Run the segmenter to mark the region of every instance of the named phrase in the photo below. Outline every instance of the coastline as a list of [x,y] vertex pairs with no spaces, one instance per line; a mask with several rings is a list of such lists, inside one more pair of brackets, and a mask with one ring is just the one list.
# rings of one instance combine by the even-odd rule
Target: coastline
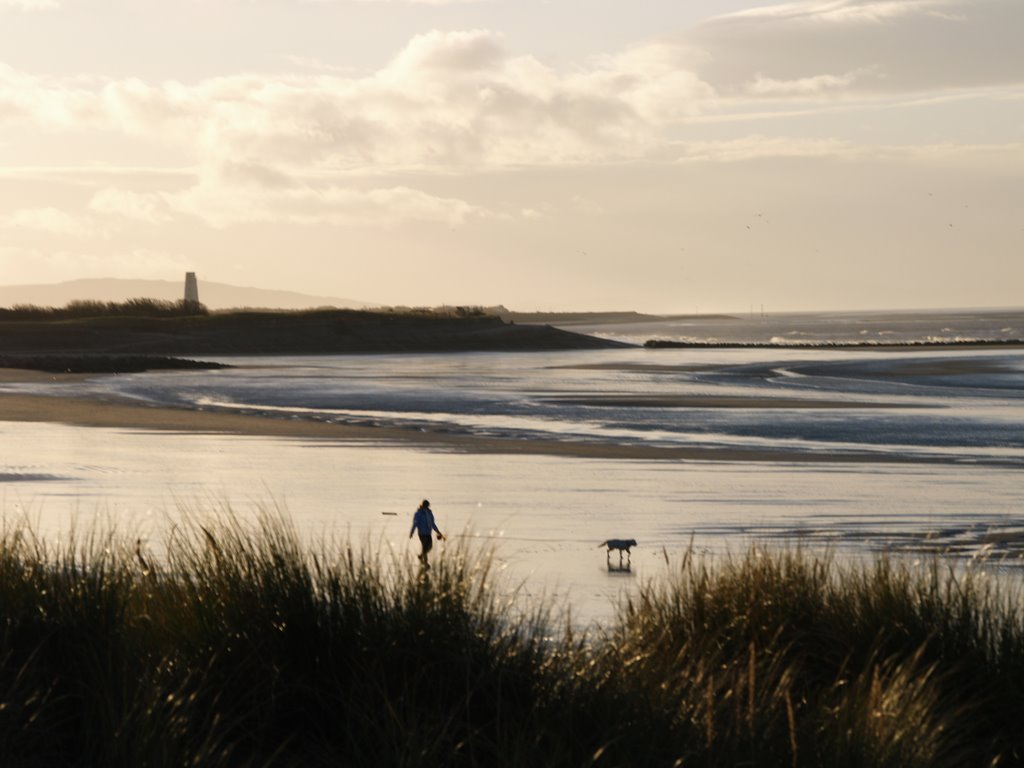
[[397,312],[327,309],[298,312],[251,310],[174,317],[124,316],[87,316],[62,319],[36,318],[7,319],[0,323],[0,356],[80,357],[101,355],[163,357],[231,355],[334,354],[423,352],[578,350],[628,347],[632,345],[544,325],[506,323],[496,316],[423,311]]
[[[435,430],[390,426],[342,424],[255,414],[160,406],[124,399],[0,392],[0,421],[58,423],[72,426],[153,431],[231,434],[260,437],[387,444],[466,453],[555,456],[621,460],[838,464],[955,464],[946,458],[835,451],[826,453],[817,452],[624,444],[490,437],[453,433],[441,427]],[[0,369],[0,383],[62,382],[71,385],[85,379],[87,374],[53,374],[17,369]],[[736,407],[735,403],[718,403],[696,396],[691,404],[680,398],[677,407]],[[778,407],[771,398],[750,398],[741,405],[752,408]]]
[[687,349],[691,350],[716,349],[802,350],[900,352],[948,350],[1001,349],[1018,350],[1024,348],[1024,339],[995,340],[974,339],[968,340],[882,342],[815,342],[793,343],[767,342],[704,342],[676,341],[664,339],[648,339],[641,345],[646,349]]

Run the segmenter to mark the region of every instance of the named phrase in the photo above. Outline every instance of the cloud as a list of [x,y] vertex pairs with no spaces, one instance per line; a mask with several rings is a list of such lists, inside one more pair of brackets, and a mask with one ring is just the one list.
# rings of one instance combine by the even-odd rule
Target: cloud
[[599,59],[589,70],[571,75],[567,80],[580,90],[602,95],[607,100],[617,99],[649,127],[664,126],[714,107],[716,92],[693,71],[694,60],[692,52],[682,47],[660,43],[651,43],[628,50],[615,56]]
[[90,210],[100,214],[120,217],[152,224],[164,223],[172,219],[167,210],[167,206],[162,196],[154,193],[141,193],[110,187],[106,187],[95,193],[89,204]]
[[[369,4],[401,4],[441,6],[448,5],[454,5],[475,4],[489,2],[492,0],[351,0],[355,2]],[[316,2],[327,2],[330,0],[312,0]]]
[[96,82],[86,78],[59,78],[36,76],[22,72],[0,62],[0,125],[5,121],[28,120],[39,126],[76,129],[90,124],[103,117],[96,89]]
[[820,75],[800,78],[793,80],[780,80],[766,77],[760,73],[755,76],[754,80],[748,87],[749,92],[756,95],[769,96],[779,95],[790,96],[807,96],[841,90],[849,86],[858,76],[857,71],[841,75]]
[[[508,215],[447,194],[434,194],[416,176],[544,167],[666,160],[685,162],[852,152],[847,143],[825,138],[810,142],[754,135],[731,142],[680,142],[680,136],[697,134],[703,121],[795,121],[892,99],[935,98],[968,90],[998,94],[999,85],[1024,82],[1024,50],[1013,31],[1024,27],[1024,2],[1005,0],[808,0],[719,16],[675,36],[562,67],[510,50],[502,36],[488,30],[432,31],[413,37],[376,71],[359,75],[344,70],[302,67],[293,74],[238,73],[191,82],[35,75],[0,63],[0,124],[16,124],[44,137],[103,137],[89,146],[120,147],[127,138],[139,153],[175,158],[188,170],[189,182],[165,178],[144,188],[129,181],[103,180],[88,203],[89,216],[62,219],[56,209],[36,209],[3,219],[3,226],[91,236],[132,221],[157,225],[188,215],[218,228],[251,221],[386,226],[407,220],[452,225]],[[125,166],[125,159],[110,150],[97,161]]]
[[54,10],[60,8],[60,3],[55,0],[0,0],[0,9],[9,8],[28,12]]
[[956,18],[944,9],[952,4],[951,0],[808,0],[804,2],[786,3],[744,10],[723,16],[719,20],[734,19],[773,19],[836,23],[877,23],[908,16],[924,14],[944,18]]
[[[852,96],[924,92],[947,89],[983,87],[1024,83],[1024,46],[1019,45],[1019,30],[1024,27],[1024,4],[1016,0],[810,0],[747,10],[717,17],[681,33],[673,40],[677,45],[693,47],[707,54],[697,73],[725,96],[800,97],[840,90]],[[790,87],[770,87],[774,84],[831,85],[835,88],[812,90]]]
[[64,78],[36,76],[0,64],[0,121],[20,121],[55,130],[92,130],[118,133],[163,145],[209,173],[262,175],[266,184],[289,185],[296,173],[416,170],[447,171],[620,161],[650,156],[682,123],[712,115],[733,115],[764,110],[763,102],[833,102],[991,87],[1024,82],[1024,49],[1015,32],[1024,26],[1024,3],[1014,0],[809,0],[723,15],[669,38],[558,68],[535,57],[510,51],[501,36],[488,30],[432,31],[414,37],[377,71],[359,76],[343,71],[302,67],[292,74],[234,74],[191,83],[87,76]]
[[0,228],[36,231],[52,235],[67,236],[78,238],[90,238],[107,234],[90,219],[72,215],[53,207],[21,209],[10,214],[0,216]]
[[845,157],[860,155],[869,150],[850,143],[832,139],[804,139],[776,138],[753,135],[741,139],[725,141],[705,141],[687,142],[677,147],[675,161],[679,163],[710,162],[740,162],[770,158]]
[[107,186],[95,192],[88,204],[90,216],[75,215],[51,207],[20,210],[0,218],[0,228],[27,230],[81,238],[106,237],[121,228],[121,221],[131,221],[160,226],[189,216],[215,228],[254,223],[282,223],[300,225],[330,225],[387,227],[410,221],[440,224],[451,227],[464,225],[474,219],[507,218],[508,214],[491,211],[458,198],[433,195],[407,186],[376,187],[367,189],[344,188],[335,184],[311,185],[265,185],[239,174],[228,178],[207,177],[182,190],[170,192],[137,192],[129,189]]
[[454,198],[387,181],[370,189],[338,183],[343,176],[405,174],[589,163],[643,156],[658,145],[661,124],[694,114],[713,93],[685,68],[680,50],[658,43],[588,62],[588,66],[560,71],[530,56],[511,54],[501,36],[482,29],[457,32],[435,31],[416,36],[377,71],[359,78],[334,71],[268,76],[245,74],[206,79],[194,84],[86,77],[64,79],[35,76],[0,65],[0,121],[27,123],[57,132],[106,132],[175,149],[197,168],[195,184],[184,190],[141,193],[121,185],[101,187],[88,205],[95,216],[157,224],[188,215],[218,228],[251,221],[378,226],[413,221],[459,226],[473,219],[509,216]]
[[51,129],[99,129],[178,144],[194,153],[196,163],[206,168],[246,167],[287,174],[287,168],[348,170],[415,168],[438,169],[547,165],[639,156],[656,140],[662,123],[701,111],[714,93],[686,68],[683,52],[665,44],[652,44],[562,72],[532,57],[509,53],[500,36],[482,29],[460,32],[432,32],[414,37],[381,70],[359,78],[331,73],[261,76],[244,74],[208,79],[192,84],[169,81],[157,84],[134,79],[69,78],[64,80],[33,76],[0,64],[0,121],[28,121]]
[[187,190],[162,196],[167,208],[178,215],[192,216],[211,226],[219,228],[256,222],[268,222],[304,225],[332,225],[386,227],[410,221],[459,226],[476,217],[487,218],[494,216],[491,212],[460,199],[436,196],[404,186],[384,187],[365,190],[344,188],[339,186],[274,188],[237,184],[226,186],[206,180]]
[[[845,161],[876,160],[899,164],[914,163],[930,167],[970,167],[977,171],[983,169],[990,174],[1018,175],[1024,167],[1024,144],[955,144],[951,143],[910,145],[866,145],[834,139],[774,137],[753,135],[734,140],[680,142],[673,146],[672,154],[674,163],[733,163],[784,158],[822,158]],[[1008,162],[1007,158],[1023,158],[1015,162]]]
[[426,79],[433,80],[435,73],[469,74],[475,72],[495,72],[507,57],[500,36],[486,30],[443,32],[435,30],[414,37],[393,60],[382,75],[386,79],[396,82],[410,76],[418,80]]

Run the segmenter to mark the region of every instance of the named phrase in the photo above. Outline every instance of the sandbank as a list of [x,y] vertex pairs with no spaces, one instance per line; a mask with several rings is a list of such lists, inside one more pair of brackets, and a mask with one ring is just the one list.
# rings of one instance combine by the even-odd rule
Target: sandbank
[[614,396],[592,396],[588,397],[562,396],[548,398],[563,404],[581,405],[593,407],[636,408],[755,409],[761,410],[784,409],[807,410],[832,409],[924,408],[933,406],[890,402],[878,402],[800,398],[699,395],[652,396],[648,395],[618,395]]
[[[0,421],[61,423],[74,426],[156,431],[231,434],[312,440],[397,444],[460,452],[564,456],[584,458],[742,462],[913,464],[949,463],[950,459],[892,454],[845,452],[812,452],[693,446],[665,446],[491,437],[452,432],[442,425],[432,428],[345,424],[275,415],[157,406],[128,399],[11,393],[0,393]],[[85,377],[78,374],[51,374],[0,368],[0,382],[65,382],[71,385]],[[749,398],[744,407],[770,407],[771,399]],[[695,397],[694,407],[709,407],[709,403]]]
[[[997,374],[1014,372],[1015,368],[1000,361],[987,358],[960,359],[956,358],[927,358],[921,362],[909,358],[903,365],[880,368],[873,368],[870,373],[871,378],[901,378],[917,376],[939,376]],[[651,374],[694,373],[723,370],[723,364],[667,364],[623,362],[609,362],[551,366],[555,369],[570,370],[613,370]],[[843,366],[844,375],[857,375],[849,369],[861,363],[852,361],[829,361],[826,365],[819,362],[792,361],[785,363],[786,367],[800,366],[801,371],[818,371],[833,370],[838,366]],[[748,363],[737,363],[734,365],[748,367]],[[894,348],[879,351],[893,351],[898,348]]]

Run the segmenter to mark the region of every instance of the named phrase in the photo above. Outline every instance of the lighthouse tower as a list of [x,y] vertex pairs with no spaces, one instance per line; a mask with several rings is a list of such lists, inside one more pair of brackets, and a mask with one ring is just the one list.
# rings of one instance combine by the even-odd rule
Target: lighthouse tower
[[199,304],[198,288],[196,276],[195,272],[187,272],[185,278],[184,299],[185,306],[194,307]]

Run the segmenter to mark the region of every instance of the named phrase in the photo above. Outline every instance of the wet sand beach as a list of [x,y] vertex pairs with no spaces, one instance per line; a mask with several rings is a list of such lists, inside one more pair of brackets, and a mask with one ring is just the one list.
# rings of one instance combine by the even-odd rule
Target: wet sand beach
[[[151,405],[130,399],[0,393],[0,421],[61,423],[72,426],[230,434],[315,440],[361,441],[427,447],[460,452],[563,456],[588,458],[743,462],[906,463],[945,463],[941,457],[908,457],[897,453],[867,455],[853,451],[821,452],[747,449],[731,447],[712,448],[602,443],[580,441],[486,437],[448,431],[441,424],[434,428],[342,424],[287,416]],[[667,405],[677,408],[819,409],[834,408],[862,408],[864,404],[848,401],[815,401],[761,397],[728,397],[678,396]],[[51,374],[13,369],[0,369],[0,383],[56,382],[71,389],[88,376],[81,374]],[[645,406],[652,402],[644,398],[594,399],[596,405]]]

